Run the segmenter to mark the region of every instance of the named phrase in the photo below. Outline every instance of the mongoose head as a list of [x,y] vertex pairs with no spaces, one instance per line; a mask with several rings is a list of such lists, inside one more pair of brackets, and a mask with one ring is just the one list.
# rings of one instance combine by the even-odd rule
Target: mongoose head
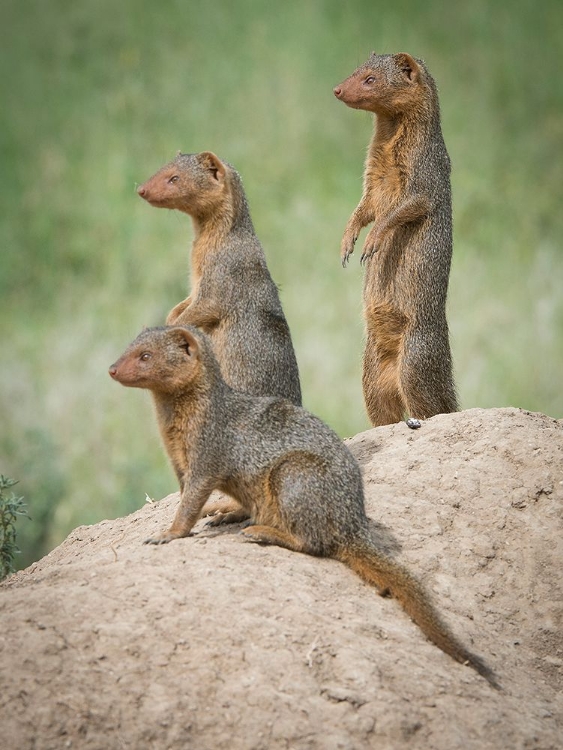
[[212,152],[207,151],[197,154],[183,154],[179,152],[174,160],[165,165],[137,189],[138,194],[153,206],[172,209],[177,209],[197,218],[216,212],[224,202],[230,175],[234,170],[227,164],[223,162]]
[[173,394],[194,388],[202,377],[205,367],[203,360],[213,355],[207,351],[207,345],[202,334],[190,327],[172,326],[145,329],[129,346],[121,356],[109,369],[110,377],[125,386],[148,389],[152,391]]
[[406,53],[379,55],[372,53],[368,60],[334,89],[335,96],[349,107],[368,111],[383,115],[392,116],[414,109],[427,108],[429,103],[438,102],[434,83],[422,60],[416,59]]

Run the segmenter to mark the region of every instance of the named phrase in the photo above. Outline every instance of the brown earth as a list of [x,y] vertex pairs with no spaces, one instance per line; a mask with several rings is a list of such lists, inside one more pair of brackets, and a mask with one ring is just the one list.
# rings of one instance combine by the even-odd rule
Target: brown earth
[[318,749],[531,750],[563,748],[563,421],[515,409],[472,410],[430,419],[416,432],[402,424],[370,430],[348,441],[364,472],[368,512],[378,525],[383,547],[417,573],[455,633],[496,671],[503,691],[497,691],[469,668],[457,664],[426,640],[395,601],[380,597],[341,563],[245,542],[235,526],[212,529],[200,522],[193,536],[161,547],[143,546],[142,540],[170,523],[178,498],[174,494],[127,517],[75,529],[57,550],[0,585],[0,742],[4,748],[155,749],[235,750]]

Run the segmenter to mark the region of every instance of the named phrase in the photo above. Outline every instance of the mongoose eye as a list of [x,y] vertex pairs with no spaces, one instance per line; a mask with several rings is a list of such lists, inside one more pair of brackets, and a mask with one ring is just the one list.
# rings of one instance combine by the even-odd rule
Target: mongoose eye
[[147,361],[151,358],[151,354],[148,352],[143,352],[140,357],[141,361]]
[[175,183],[179,180],[179,176],[177,175],[173,175],[168,181],[168,183]]
[[369,85],[374,83],[375,81],[375,77],[373,76],[369,76],[365,79],[364,83]]

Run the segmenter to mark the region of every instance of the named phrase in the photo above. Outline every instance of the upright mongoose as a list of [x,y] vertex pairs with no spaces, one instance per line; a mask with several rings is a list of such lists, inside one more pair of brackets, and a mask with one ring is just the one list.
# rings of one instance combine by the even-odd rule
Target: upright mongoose
[[361,261],[366,264],[363,298],[367,337],[363,362],[363,392],[368,415],[374,426],[398,422],[407,414],[414,418],[423,419],[458,409],[454,383],[445,308],[452,250],[452,228],[450,162],[441,132],[439,103],[435,84],[424,63],[406,54],[373,55],[333,90],[336,97],[352,108],[375,113],[375,130],[366,158],[362,199],[349,219],[341,244],[342,264],[346,265],[362,228],[375,221],[365,240]]
[[262,247],[255,233],[240,175],[231,166],[209,151],[196,154],[179,154],[137,189],[139,194],[153,206],[179,210],[191,215],[195,232],[191,256],[191,295],[174,307],[167,317],[167,324],[187,324],[199,327],[209,335],[224,378],[235,389],[258,395],[278,395],[301,405],[301,393],[298,369],[288,325],[282,309],[277,288],[270,275]]
[[[333,557],[343,562],[383,593],[391,593],[431,641],[459,662],[468,663],[494,685],[495,681],[490,669],[451,634],[410,572],[381,554],[372,535],[364,508],[363,486],[359,466],[343,443],[323,422],[305,410],[280,397],[258,397],[234,391],[225,382],[206,336],[192,327],[164,327],[144,330],[109,370],[111,377],[126,386],[151,389],[162,438],[181,487],[181,502],[170,529],[146,541],[157,545],[188,535],[213,489],[221,489],[236,500],[254,523],[241,531],[249,541],[272,544],[313,555]],[[231,502],[227,500],[224,517],[216,518],[214,523],[233,520]]]

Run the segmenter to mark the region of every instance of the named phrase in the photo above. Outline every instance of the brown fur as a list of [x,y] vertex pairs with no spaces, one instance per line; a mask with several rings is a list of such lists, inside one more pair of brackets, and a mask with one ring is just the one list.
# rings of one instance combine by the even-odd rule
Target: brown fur
[[341,244],[342,263],[346,266],[362,227],[374,222],[365,239],[361,260],[366,266],[364,286],[364,311],[367,332],[362,381],[367,412],[374,426],[400,421],[405,414],[422,419],[458,409],[453,376],[445,310],[452,246],[450,164],[440,128],[439,105],[435,84],[423,63],[404,53],[394,55],[374,55],[334,90],[335,96],[351,107],[375,113],[376,127],[366,158],[362,199],[348,221]]
[[[253,524],[241,532],[253,542],[278,545],[294,551],[340,559],[383,594],[394,595],[430,640],[457,661],[469,664],[493,685],[497,685],[490,669],[459,642],[445,625],[413,575],[381,553],[373,537],[365,511],[362,480],[358,464],[337,436],[321,421],[303,409],[283,399],[252,396],[233,390],[225,383],[206,337],[192,328],[176,327],[145,330],[110,369],[110,375],[121,384],[152,390],[164,443],[180,481],[181,501],[171,528],[146,541],[156,545],[189,535],[210,493],[217,488],[234,498]],[[226,503],[224,517],[214,519],[214,523],[233,521],[232,508]]]
[[174,209],[187,213],[191,217],[195,233],[191,256],[191,294],[171,310],[166,319],[167,324],[194,325],[208,334],[225,380],[235,389],[258,395],[279,395],[301,405],[301,394],[298,370],[289,329],[281,305],[277,288],[270,275],[263,250],[255,233],[240,176],[233,167],[209,151],[198,154],[178,154],[174,160],[163,167],[138,189],[139,195],[155,207]]

